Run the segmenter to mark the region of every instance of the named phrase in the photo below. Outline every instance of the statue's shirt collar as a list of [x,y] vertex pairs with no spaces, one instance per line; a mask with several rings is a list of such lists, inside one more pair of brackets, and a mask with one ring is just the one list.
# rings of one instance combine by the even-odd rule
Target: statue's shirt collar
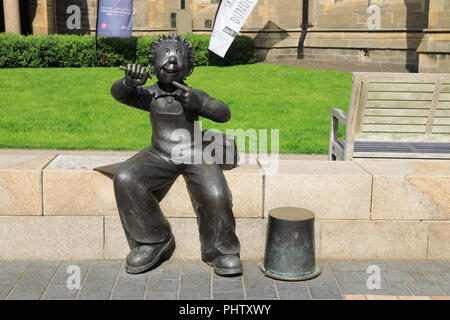
[[160,97],[169,96],[180,96],[183,91],[180,89],[178,89],[171,93],[163,90],[159,87],[158,83],[155,83],[151,88],[152,93],[155,99]]

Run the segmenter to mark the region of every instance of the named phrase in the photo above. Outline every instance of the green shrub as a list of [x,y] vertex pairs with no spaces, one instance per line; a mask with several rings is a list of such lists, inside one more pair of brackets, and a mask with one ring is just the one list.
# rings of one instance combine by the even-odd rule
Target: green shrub
[[[0,68],[29,67],[33,68],[46,67],[89,67],[94,65],[94,55],[95,37],[88,35],[69,35],[27,36],[12,34],[0,33]],[[109,67],[136,63],[146,65],[152,41],[158,38],[156,35],[151,37],[136,37],[124,39],[120,38],[99,38],[97,44],[97,66]],[[201,35],[187,34],[182,36],[192,44],[195,54],[195,66],[213,65],[224,66],[255,63],[255,51],[253,39],[243,36],[238,36],[224,58],[219,57],[208,50],[210,35]]]

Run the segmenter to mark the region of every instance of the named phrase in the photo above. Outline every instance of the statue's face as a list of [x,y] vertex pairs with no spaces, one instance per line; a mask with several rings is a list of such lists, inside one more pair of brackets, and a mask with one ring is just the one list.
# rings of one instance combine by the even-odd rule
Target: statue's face
[[183,82],[188,72],[188,55],[185,48],[182,44],[176,43],[164,43],[156,50],[154,60],[152,65],[150,65],[150,69],[154,72],[159,81],[166,84],[170,84],[174,81],[179,82]]

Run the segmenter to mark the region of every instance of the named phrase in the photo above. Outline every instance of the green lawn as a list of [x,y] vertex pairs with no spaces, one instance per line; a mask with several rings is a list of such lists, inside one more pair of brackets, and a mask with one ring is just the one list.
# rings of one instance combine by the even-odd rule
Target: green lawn
[[[123,71],[113,68],[60,69],[0,69],[0,148],[37,148],[137,150],[149,145],[151,130],[147,113],[115,102],[109,91],[113,82],[123,76]],[[190,86],[204,90],[213,97],[230,105],[232,118],[227,124],[217,124],[207,120],[203,120],[203,128],[232,129],[280,129],[280,153],[326,153],[328,148],[330,108],[337,107],[347,110],[351,87],[351,74],[344,72],[306,69],[276,65],[259,64],[229,67],[198,67],[187,81]]]

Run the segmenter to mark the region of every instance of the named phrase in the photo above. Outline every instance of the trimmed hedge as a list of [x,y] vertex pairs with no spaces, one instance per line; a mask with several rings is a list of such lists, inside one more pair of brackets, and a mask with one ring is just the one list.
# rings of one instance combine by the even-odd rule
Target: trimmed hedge
[[[90,67],[94,65],[94,37],[89,35],[68,35],[28,36],[0,33],[0,68],[29,67],[33,68],[46,67]],[[150,37],[136,37],[124,39],[120,38],[98,38],[98,51],[97,66],[109,67],[135,63],[146,65],[148,60],[148,55],[152,41],[158,38],[157,36]],[[195,53],[195,66],[209,65],[224,66],[255,63],[255,51],[253,39],[245,36],[238,36],[223,59],[208,50],[210,35],[200,35],[188,34],[182,36],[193,45]]]

